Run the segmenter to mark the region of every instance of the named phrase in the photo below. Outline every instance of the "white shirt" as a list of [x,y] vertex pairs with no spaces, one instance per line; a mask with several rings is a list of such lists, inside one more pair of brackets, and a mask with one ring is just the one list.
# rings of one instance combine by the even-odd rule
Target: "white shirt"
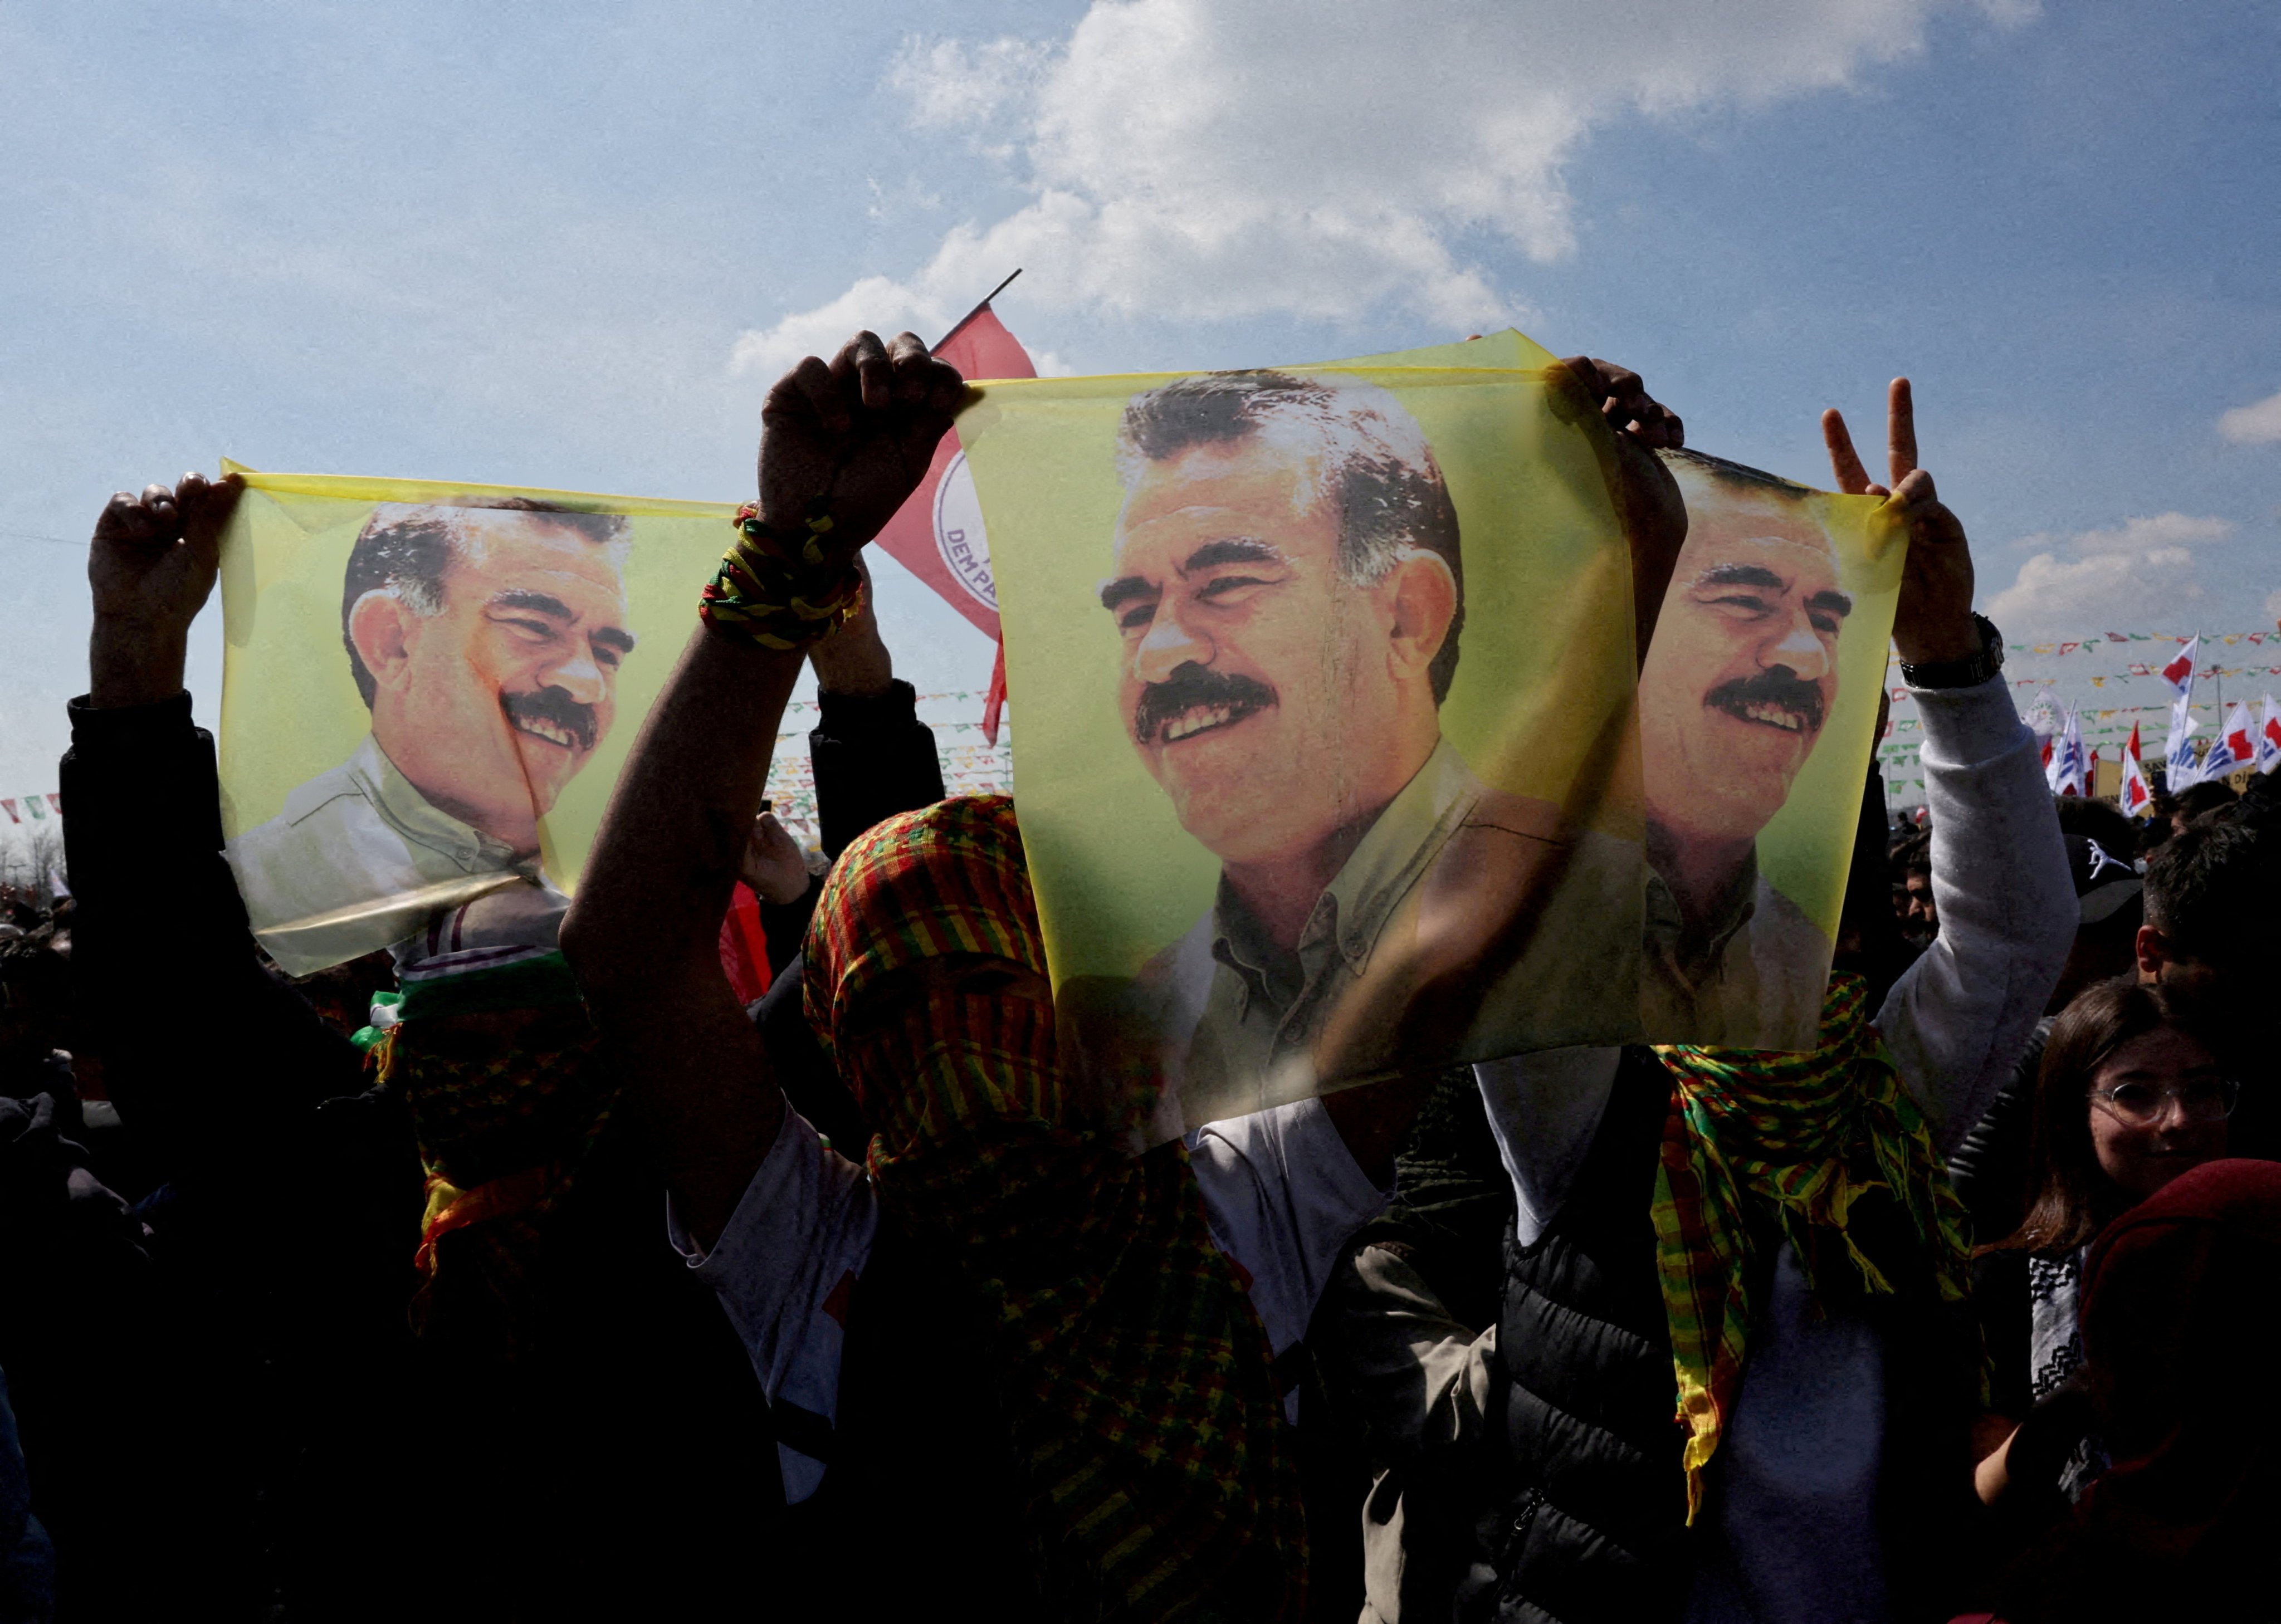
[[[770,1403],[791,1403],[835,1423],[846,1304],[870,1256],[878,1225],[877,1195],[862,1169],[830,1149],[804,1119],[788,1108],[777,1137],[710,1252],[697,1249],[669,1210],[672,1242],[720,1297]],[[1186,1137],[1212,1240],[1248,1278],[1249,1297],[1277,1355],[1303,1338],[1324,1284],[1344,1243],[1391,1195],[1364,1174],[1318,1101],[1311,1099],[1198,1128]],[[825,1465],[780,1442],[777,1453],[787,1504],[804,1501],[822,1485]]]

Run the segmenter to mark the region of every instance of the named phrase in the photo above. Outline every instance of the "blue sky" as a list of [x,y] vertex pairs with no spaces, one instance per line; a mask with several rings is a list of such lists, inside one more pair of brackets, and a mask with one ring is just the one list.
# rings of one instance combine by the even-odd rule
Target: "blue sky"
[[[1001,314],[1056,369],[1093,372],[1318,360],[1427,343],[1509,320],[1553,348],[1619,358],[1687,417],[1691,444],[1820,483],[1819,408],[1837,404],[1874,439],[1889,376],[1916,378],[1926,462],[1974,532],[1984,599],[2016,636],[2271,628],[2281,572],[2281,17],[2271,4],[1785,0],[1013,4],[808,6],[74,4],[0,11],[0,795],[53,787],[66,699],[85,684],[81,538],[108,491],[236,457],[259,467],[736,499],[747,492],[759,398],[775,365],[852,324],[938,323],[1023,263]],[[978,686],[988,651],[905,577],[881,587],[899,661],[923,686]],[[205,715],[218,696],[218,630],[201,626],[191,677]]]

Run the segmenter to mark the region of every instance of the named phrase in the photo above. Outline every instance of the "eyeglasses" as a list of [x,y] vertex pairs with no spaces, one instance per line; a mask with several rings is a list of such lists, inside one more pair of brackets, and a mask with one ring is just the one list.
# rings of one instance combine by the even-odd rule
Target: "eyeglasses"
[[2166,1114],[2166,1104],[2175,1100],[2184,1120],[2190,1123],[2213,1123],[2230,1117],[2238,1104],[2240,1085],[2236,1079],[2201,1079],[2166,1087],[2138,1082],[2125,1082],[2106,1090],[2092,1089],[2091,1098],[2102,1103],[2121,1120],[2137,1126],[2152,1126]]

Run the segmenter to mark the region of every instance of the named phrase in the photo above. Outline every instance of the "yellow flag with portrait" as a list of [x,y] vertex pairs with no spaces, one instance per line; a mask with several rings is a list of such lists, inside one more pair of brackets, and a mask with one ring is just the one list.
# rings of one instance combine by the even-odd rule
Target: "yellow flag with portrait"
[[404,965],[437,953],[549,947],[630,745],[691,626],[693,591],[721,554],[733,506],[437,483],[258,473],[229,465],[248,484],[222,540],[225,666],[220,752],[225,848],[260,944],[289,974],[305,973],[386,948]]
[[[1793,1005],[1819,1007],[1864,775],[1898,564],[1867,499],[1828,497],[1705,459],[1671,465],[1705,537],[1747,508],[1748,555],[1684,556],[1664,611],[1684,635],[1642,671],[1634,637],[1631,526],[1643,522],[1605,424],[1551,354],[1511,332],[1430,350],[1275,369],[987,383],[958,421],[999,586],[1016,740],[1016,793],[1065,1032],[1107,1089],[1145,1091],[1148,1139],[1370,1079],[1545,1048],[1655,1040],[1794,1046]],[[1713,830],[1666,816],[1674,772],[1689,801],[1726,808]]]

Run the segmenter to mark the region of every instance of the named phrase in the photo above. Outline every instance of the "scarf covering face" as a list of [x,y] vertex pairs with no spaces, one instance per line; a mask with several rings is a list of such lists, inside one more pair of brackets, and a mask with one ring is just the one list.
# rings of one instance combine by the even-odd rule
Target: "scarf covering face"
[[937,983],[903,1017],[851,1031],[850,1017],[884,979],[942,954],[985,954],[1045,973],[1046,958],[1010,799],[956,798],[877,825],[845,851],[824,885],[806,945],[806,1010],[874,1130],[867,1161],[883,1210],[909,1234],[943,1253],[982,1302],[1048,1595],[1063,1616],[1150,1620],[1221,1609],[1249,1619],[1297,1615],[1306,1553],[1295,1466],[1287,1452],[1265,1334],[1231,1264],[1212,1243],[1184,1146],[1173,1141],[1136,1159],[1073,1112],[1057,1063],[1053,1010],[1032,996],[963,994]]
[[367,1051],[382,1084],[403,1095],[411,1114],[426,1178],[427,1199],[415,1266],[422,1278],[409,1309],[414,1329],[425,1340],[502,1362],[527,1353],[536,1332],[537,1266],[545,1251],[548,1224],[611,1117],[617,1091],[568,968],[559,951],[478,951],[434,958],[406,977],[402,1018]]
[[[1842,1256],[1868,1293],[1889,1294],[1921,1280],[1928,1265],[1943,1304],[1962,1303],[1969,1288],[1967,1218],[1942,1170],[1921,1110],[1901,1083],[1891,1055],[1867,1018],[1866,983],[1857,975],[1837,973],[1829,984],[1818,1048],[1800,1055],[1659,1045],[1656,1051],[1675,1083],[1651,1204],[1659,1264],[1677,1377],[1690,1525],[1703,1503],[1705,1472],[1736,1401],[1751,1318],[1749,1222],[1753,1216],[1772,1218],[1818,1293],[1817,1264]],[[1864,1201],[1905,1220],[1862,1226],[1886,1237],[1865,1251],[1852,1210]]]

